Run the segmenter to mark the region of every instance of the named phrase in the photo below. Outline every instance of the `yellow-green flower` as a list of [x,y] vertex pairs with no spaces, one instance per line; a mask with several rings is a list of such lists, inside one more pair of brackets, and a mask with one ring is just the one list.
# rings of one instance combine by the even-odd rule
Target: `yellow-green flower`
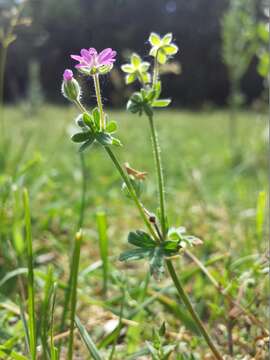
[[149,37],[149,41],[152,47],[149,54],[154,57],[157,57],[157,61],[161,64],[165,64],[170,56],[175,55],[178,51],[178,47],[173,43],[172,42],[172,33],[168,33],[163,37],[161,37],[157,34],[152,32]]
[[148,72],[149,66],[150,68],[150,63],[143,61],[139,55],[135,53],[134,52],[131,56],[131,60],[129,64],[125,64],[121,66],[122,71],[126,73],[126,77],[125,78],[126,84],[130,84],[137,80],[144,84],[148,84],[151,80],[151,76]]

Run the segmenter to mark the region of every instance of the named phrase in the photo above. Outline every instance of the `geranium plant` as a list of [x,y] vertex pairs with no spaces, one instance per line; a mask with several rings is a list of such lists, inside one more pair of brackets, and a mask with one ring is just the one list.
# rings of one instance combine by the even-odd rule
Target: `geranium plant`
[[97,106],[90,111],[83,106],[80,99],[81,89],[71,70],[65,70],[63,78],[62,90],[64,95],[77,106],[80,112],[76,120],[79,131],[72,136],[72,142],[80,143],[79,152],[87,151],[95,141],[99,143],[110,158],[123,181],[122,191],[131,198],[136,206],[146,229],[132,230],[128,236],[128,241],[133,247],[120,255],[120,261],[129,261],[143,259],[149,263],[150,272],[157,280],[165,275],[166,266],[180,297],[186,306],[214,355],[218,360],[223,358],[200,319],[180,282],[173,265],[172,258],[179,255],[185,248],[194,246],[203,243],[198,238],[187,234],[185,228],[171,225],[167,216],[164,179],[161,161],[161,152],[154,120],[154,114],[155,108],[163,108],[168,106],[172,100],[161,98],[162,84],[160,77],[160,67],[167,63],[178,51],[178,47],[173,42],[173,35],[169,33],[162,37],[155,33],[151,33],[149,38],[150,48],[149,54],[153,59],[153,66],[148,62],[143,61],[138,54],[131,54],[130,63],[121,66],[126,75],[125,79],[127,84],[138,81],[141,86],[140,90],[132,94],[127,104],[127,109],[133,113],[147,116],[150,128],[158,183],[158,198],[159,206],[156,213],[146,208],[141,199],[141,186],[146,174],[132,168],[127,164],[122,166],[114,152],[114,146],[122,146],[120,140],[115,137],[118,125],[110,120],[104,109],[101,95],[99,77],[109,72],[113,67],[117,53],[109,48],[98,53],[95,48],[82,49],[79,55],[71,55],[72,59],[78,61],[76,68],[83,75],[93,78],[97,102]]

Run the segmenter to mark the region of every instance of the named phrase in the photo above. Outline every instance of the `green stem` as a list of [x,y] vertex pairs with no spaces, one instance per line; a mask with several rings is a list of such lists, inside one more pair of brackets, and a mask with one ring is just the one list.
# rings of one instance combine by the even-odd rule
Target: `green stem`
[[71,273],[72,273],[71,278],[71,305],[70,326],[69,340],[68,347],[68,360],[72,360],[73,358],[73,351],[74,333],[75,315],[76,311],[77,295],[77,285],[78,275],[80,256],[80,251],[82,240],[82,234],[80,230],[76,235],[75,238],[75,242],[73,254]]
[[217,360],[223,360],[222,356],[218,350],[199,317],[192,305],[189,299],[176,274],[175,270],[171,261],[169,260],[166,261],[168,270],[176,288],[181,299],[184,303],[191,315],[200,331],[203,336],[209,347],[212,351],[215,356]]
[[155,240],[159,242],[159,240],[156,235],[150,223],[149,222],[144,210],[144,208],[137,196],[132,185],[128,176],[124,171],[121,165],[113,152],[109,147],[105,146],[104,148],[113,162],[120,175],[125,183],[134,202],[146,226],[151,234],[154,238]]
[[97,101],[98,106],[100,114],[100,129],[103,130],[104,130],[106,126],[105,122],[105,118],[103,109],[101,93],[99,80],[99,76],[98,74],[94,74],[93,77],[95,89]]
[[155,85],[158,81],[159,72],[159,68],[157,56],[158,56],[158,50],[157,53],[154,59],[153,77],[152,85],[153,89]]
[[160,212],[160,217],[162,233],[164,240],[166,237],[167,228],[166,223],[166,214],[165,197],[165,193],[164,178],[162,168],[161,157],[160,152],[160,148],[154,122],[152,116],[148,118],[150,127],[153,150],[155,160],[157,177],[158,181],[159,194]]

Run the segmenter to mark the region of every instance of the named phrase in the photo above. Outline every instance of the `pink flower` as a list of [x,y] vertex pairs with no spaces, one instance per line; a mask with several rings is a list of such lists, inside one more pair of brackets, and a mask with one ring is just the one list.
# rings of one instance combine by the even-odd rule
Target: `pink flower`
[[100,68],[108,68],[108,72],[112,67],[115,61],[116,51],[115,51],[110,48],[103,49],[99,54],[95,48],[90,48],[87,50],[88,49],[83,49],[80,51],[80,55],[71,55],[71,58],[79,62],[75,67],[80,71],[87,74],[98,72]]
[[71,81],[73,78],[73,74],[72,70],[68,69],[66,69],[63,74],[63,77],[64,81]]

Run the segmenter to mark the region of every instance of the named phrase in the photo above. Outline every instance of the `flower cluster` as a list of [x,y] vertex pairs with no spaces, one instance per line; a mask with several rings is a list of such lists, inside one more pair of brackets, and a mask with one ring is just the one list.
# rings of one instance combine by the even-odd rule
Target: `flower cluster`
[[97,142],[104,146],[108,146],[113,145],[120,146],[121,142],[111,134],[117,130],[117,124],[113,121],[108,121],[108,116],[104,113],[100,89],[99,76],[108,73],[112,68],[115,61],[116,52],[110,48],[105,49],[98,53],[96,49],[92,48],[87,49],[83,49],[80,51],[80,55],[71,55],[71,58],[79,62],[75,67],[79,72],[85,75],[92,76],[94,82],[98,107],[97,105],[91,112],[86,110],[80,101],[81,91],[78,81],[74,78],[73,71],[69,69],[66,69],[63,74],[62,91],[63,95],[69,100],[77,105],[81,112],[76,121],[77,126],[79,127],[80,131],[72,136],[72,141],[76,143],[82,143],[78,151],[83,151],[91,146],[95,142]]
[[133,113],[139,113],[141,116],[144,112],[148,116],[153,116],[153,108],[158,107],[167,107],[171,101],[170,99],[160,99],[161,89],[161,82],[159,81],[160,65],[164,66],[172,56],[178,52],[178,48],[172,41],[173,35],[169,33],[162,37],[155,33],[151,33],[149,37],[149,42],[151,46],[149,53],[150,56],[154,57],[154,66],[151,74],[151,65],[149,62],[143,61],[139,55],[135,53],[131,54],[130,63],[122,65],[121,69],[126,74],[125,78],[126,84],[130,84],[138,80],[142,86],[141,90],[132,94],[127,104],[127,109]]

